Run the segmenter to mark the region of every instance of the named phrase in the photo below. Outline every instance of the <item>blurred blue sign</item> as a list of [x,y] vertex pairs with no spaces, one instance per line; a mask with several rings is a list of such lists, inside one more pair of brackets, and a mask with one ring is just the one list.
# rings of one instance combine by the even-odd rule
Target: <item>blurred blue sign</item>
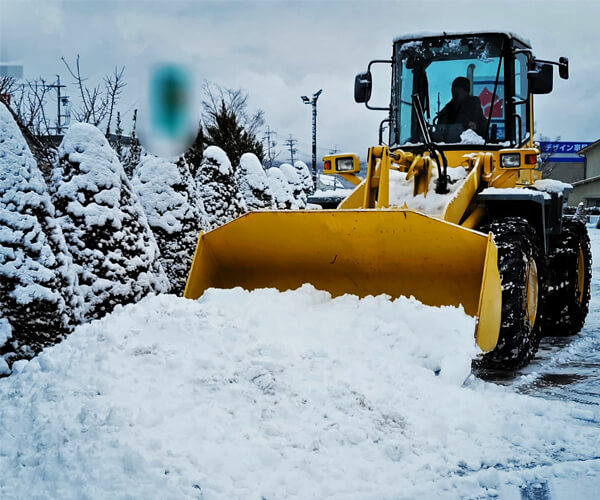
[[584,158],[578,155],[577,152],[593,143],[580,141],[578,142],[554,141],[542,141],[540,144],[541,153],[543,158],[550,162],[567,162],[574,163],[583,162]]

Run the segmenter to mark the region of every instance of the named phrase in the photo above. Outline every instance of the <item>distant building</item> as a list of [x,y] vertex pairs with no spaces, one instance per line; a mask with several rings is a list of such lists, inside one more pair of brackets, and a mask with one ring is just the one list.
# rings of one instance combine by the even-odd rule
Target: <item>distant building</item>
[[584,161],[583,178],[572,183],[574,188],[573,192],[569,196],[569,205],[576,206],[582,201],[586,207],[600,206],[600,139],[581,149],[578,153]]
[[579,156],[578,152],[593,143],[587,142],[572,142],[558,141],[550,142],[542,141],[540,143],[542,166],[542,174],[544,178],[554,179],[573,184],[572,183],[585,179],[584,172],[585,163],[583,157]]

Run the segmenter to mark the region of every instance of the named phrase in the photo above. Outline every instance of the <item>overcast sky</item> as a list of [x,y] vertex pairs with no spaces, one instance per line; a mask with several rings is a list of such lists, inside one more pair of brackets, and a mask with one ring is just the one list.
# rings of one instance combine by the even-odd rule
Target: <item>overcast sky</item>
[[[268,125],[277,132],[280,144],[291,133],[297,140],[300,157],[310,160],[311,110],[299,98],[323,88],[318,107],[318,135],[319,157],[333,148],[356,152],[364,159],[367,147],[377,142],[378,123],[386,113],[370,111],[353,102],[354,74],[365,69],[371,59],[390,57],[393,38],[401,34],[428,31],[506,30],[515,32],[530,40],[537,57],[556,60],[560,55],[570,58],[571,78],[566,81],[556,78],[553,94],[535,97],[537,131],[552,138],[560,136],[562,140],[595,140],[600,138],[600,1],[459,1],[307,1],[164,2],[150,1],[89,1],[69,2],[0,0],[0,62],[23,63],[25,79],[42,76],[52,81],[59,72],[64,83],[72,83],[59,57],[64,56],[71,61],[80,53],[83,73],[94,83],[118,65],[124,65],[127,84],[120,109],[129,116],[135,107],[144,106],[149,68],[157,61],[178,61],[191,67],[198,85],[204,78],[228,87],[241,87],[249,93],[251,109],[264,109]],[[381,105],[389,103],[389,73],[374,73]]]

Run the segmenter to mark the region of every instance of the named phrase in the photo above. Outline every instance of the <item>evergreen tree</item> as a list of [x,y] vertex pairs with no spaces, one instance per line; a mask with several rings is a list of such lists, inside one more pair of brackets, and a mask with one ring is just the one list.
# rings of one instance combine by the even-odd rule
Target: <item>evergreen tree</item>
[[206,147],[206,139],[204,135],[203,126],[200,122],[197,134],[194,141],[185,153],[184,158],[187,165],[192,176],[196,176],[197,170],[202,162],[203,152]]
[[160,262],[158,249],[142,208],[116,155],[100,131],[92,125],[79,123],[70,127],[59,148],[59,159],[52,176],[52,195],[58,218],[74,261],[84,299],[84,319],[89,320],[99,318],[112,311],[115,305],[136,302],[148,294],[168,291],[168,281]]
[[208,219],[185,158],[181,157],[175,162],[145,154],[134,171],[132,185],[142,204],[161,253],[161,261],[171,284],[171,292],[179,296],[183,293],[200,231],[208,229]]
[[[80,319],[81,298],[77,294],[77,276],[62,232],[55,218],[55,211],[41,173],[13,117],[4,105],[0,103],[0,143],[2,148],[0,162],[0,318],[4,318],[2,340],[0,344],[0,352],[9,364],[18,358],[31,357],[47,346],[55,343],[68,333]],[[0,371],[6,372],[7,368],[2,361]]]
[[210,227],[214,228],[238,217],[247,211],[246,204],[236,184],[232,166],[225,152],[217,146],[209,146],[203,153],[203,158],[195,177],[197,188],[207,214]]
[[129,151],[123,164],[123,168],[129,180],[132,176],[133,172],[135,168],[139,163],[141,155],[141,146],[136,134],[137,120],[137,109],[135,109],[133,115],[132,121],[131,142],[130,146]]
[[224,100],[222,100],[219,107],[215,113],[211,115],[211,121],[205,126],[205,139],[207,144],[215,145],[221,148],[235,165],[239,164],[240,159],[243,153],[250,152],[254,154],[262,161],[264,153],[262,143],[251,133],[240,124],[234,110],[228,108]]
[[256,210],[274,207],[273,195],[269,186],[267,175],[262,166],[258,158],[252,153],[246,153],[241,156],[240,163],[235,174],[238,187],[245,200],[248,210]]

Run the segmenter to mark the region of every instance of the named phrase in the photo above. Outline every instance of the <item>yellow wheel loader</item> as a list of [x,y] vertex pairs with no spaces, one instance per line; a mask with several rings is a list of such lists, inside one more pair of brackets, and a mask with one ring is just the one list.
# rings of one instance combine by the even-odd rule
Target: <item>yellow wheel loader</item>
[[[354,183],[355,189],[334,211],[254,211],[199,237],[184,296],[197,299],[208,287],[253,289],[271,286],[285,291],[309,283],[336,296],[348,293],[360,296],[386,294],[391,297],[414,296],[425,304],[461,306],[477,320],[474,338],[483,353],[480,363],[494,368],[509,369],[525,364],[535,353],[541,333],[572,334],[581,328],[588,308],[591,264],[589,240],[583,223],[577,218],[567,219],[562,212],[568,189],[562,183],[541,181],[538,146],[533,141],[533,95],[552,92],[554,66],[558,66],[560,76],[568,79],[568,60],[544,61],[535,58],[528,42],[511,33],[451,34],[396,38],[391,59],[371,61],[366,72],[355,77],[355,100],[369,108],[388,112],[379,129],[380,144],[368,149],[366,174],[361,177],[359,157],[351,153],[324,157],[324,174],[337,174]],[[370,106],[373,64],[391,65],[391,103],[385,107]],[[386,123],[390,138],[384,145],[383,130]]]

